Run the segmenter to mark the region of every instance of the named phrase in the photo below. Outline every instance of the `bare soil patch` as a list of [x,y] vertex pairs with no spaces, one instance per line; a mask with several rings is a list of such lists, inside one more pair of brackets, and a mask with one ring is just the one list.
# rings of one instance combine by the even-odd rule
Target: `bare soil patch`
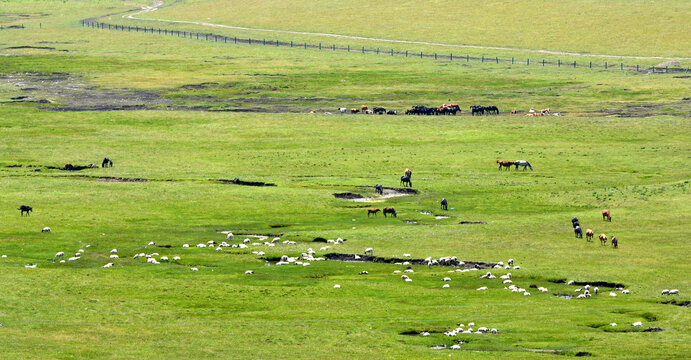
[[269,183],[260,182],[244,181],[240,180],[236,178],[232,180],[224,179],[219,179],[215,181],[217,181],[224,184],[239,185],[246,186],[276,186],[275,184]]
[[484,221],[462,221],[458,223],[464,225],[482,224],[486,224],[486,222]]
[[[413,265],[422,265],[427,266],[427,262],[423,259],[397,258],[388,258],[366,255],[357,255],[361,258],[356,259],[354,254],[332,253],[328,253],[323,256],[328,260],[350,262],[363,262],[386,263],[392,264],[397,263],[407,262]],[[454,262],[450,262],[447,264],[432,265],[435,266],[439,266],[459,268],[468,268],[489,269],[495,266],[497,263],[492,263],[468,261],[458,261]]]
[[691,307],[691,301],[680,301],[673,300],[669,301],[664,301],[660,303],[663,304],[667,304],[679,306],[684,307]]
[[[401,188],[383,187],[383,194],[378,196],[368,197],[361,194],[349,192],[341,193],[333,193],[334,197],[351,201],[358,202],[382,202],[390,198],[403,196],[414,195],[418,193],[417,190],[410,188]],[[360,188],[373,190],[376,188],[369,186],[360,186]]]
[[[595,287],[618,288],[623,288],[627,287],[623,284],[619,283],[608,282],[602,281],[576,281],[571,285],[578,286],[582,286],[589,285]],[[547,281],[558,284],[567,284],[567,279],[552,279]]]
[[99,181],[112,182],[148,182],[148,179],[140,178],[133,178],[113,177],[96,177],[95,179]]

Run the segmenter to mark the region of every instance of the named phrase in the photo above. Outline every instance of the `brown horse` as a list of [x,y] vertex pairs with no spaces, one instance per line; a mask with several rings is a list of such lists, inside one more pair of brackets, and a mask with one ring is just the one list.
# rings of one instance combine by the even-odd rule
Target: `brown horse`
[[601,243],[601,245],[606,245],[607,239],[608,239],[606,235],[603,233],[599,235],[599,239]]
[[396,210],[392,207],[386,207],[383,209],[383,213],[386,218],[387,214],[391,214],[395,217],[397,217],[397,215]]
[[617,236],[613,236],[611,239],[611,243],[614,249],[618,248],[618,241],[616,237]]
[[412,176],[412,171],[408,168],[406,168],[404,174],[406,176],[409,178]]
[[498,160],[496,161],[499,165],[499,170],[503,169],[502,168],[502,167],[506,167],[508,171],[511,167],[512,166],[516,163],[513,161],[502,161]]
[[370,208],[366,210],[368,211],[367,215],[368,217],[372,214],[376,216],[377,213],[381,211],[380,209],[376,208]]
[[591,242],[594,235],[594,233],[592,229],[587,229],[586,232],[586,240]]
[[604,220],[611,222],[611,215],[609,210],[607,209],[603,209],[605,210],[602,210],[603,221],[606,221]]

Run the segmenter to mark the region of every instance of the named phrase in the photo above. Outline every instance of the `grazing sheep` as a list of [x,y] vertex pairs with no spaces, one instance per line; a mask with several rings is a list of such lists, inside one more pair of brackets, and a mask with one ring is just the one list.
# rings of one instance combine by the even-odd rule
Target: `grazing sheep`
[[514,266],[513,269],[517,270],[521,269],[520,266]]
[[445,284],[441,287],[445,288],[449,288],[451,286],[449,284]]
[[112,259],[116,259],[120,257],[116,254],[114,254],[110,255],[111,260]]
[[172,258],[174,259],[172,260],[176,261],[182,259],[178,256],[176,256]]
[[64,256],[64,252],[60,251],[61,252],[57,252],[55,256],[55,258],[60,258]]
[[622,290],[622,294],[628,294],[631,292],[628,290]]
[[612,292],[611,293],[610,291],[609,296],[614,297],[618,296],[617,295],[616,293]]
[[49,232],[51,231],[50,227],[44,227],[42,230],[42,232]]
[[679,295],[679,290],[677,289],[672,289],[669,291],[669,295]]
[[447,277],[446,277],[441,280],[447,282],[452,280],[450,279],[452,278]]
[[493,328],[489,331],[493,334],[497,334],[498,332],[496,328]]
[[403,281],[407,282],[412,282],[413,280],[409,278],[408,278]]
[[574,285],[575,283],[575,281],[571,280],[572,281],[568,281],[567,284],[568,285]]
[[195,271],[195,272],[199,270],[197,269],[199,268],[194,267],[190,268],[191,271]]
[[547,288],[541,287],[537,289],[541,292],[547,292],[548,290]]
[[640,321],[636,322],[635,321],[632,325],[632,326],[637,327],[638,327],[642,326],[642,322]]
[[3,258],[7,258],[7,255],[4,254],[0,257]]
[[169,261],[169,258],[166,256],[162,256],[160,259],[160,261]]
[[79,259],[79,257],[71,257],[67,260],[70,261],[74,261]]
[[479,291],[488,290],[488,287],[484,286],[482,287],[481,287],[475,290]]
[[189,248],[189,244],[183,244],[182,247],[185,248]]
[[243,243],[246,244],[250,243],[250,239],[248,238],[247,238],[243,240]]
[[234,236],[232,232],[229,232],[226,237],[226,240],[233,240]]
[[108,263],[104,265],[103,268],[109,268],[113,266],[115,264],[111,263]]
[[206,244],[203,244],[201,243],[196,245],[198,246],[196,247],[201,248],[205,248],[207,247]]
[[338,284],[335,284],[334,287],[334,289],[339,289],[342,287]]
[[401,278],[403,280],[409,279],[410,278],[406,275],[402,275]]
[[400,270],[396,270],[392,273],[397,274],[401,273],[401,271]]
[[363,275],[367,275],[368,273],[368,271],[362,271],[358,274]]
[[117,249],[113,249],[109,252],[112,254],[115,254],[119,251]]
[[76,252],[74,256],[76,257],[80,257],[81,255],[80,251],[79,253],[78,251],[77,254]]
[[430,336],[430,333],[428,332],[424,332],[424,331],[419,334],[422,336],[426,336],[424,337],[429,336]]
[[609,326],[614,327],[618,326],[617,325],[616,323],[610,323]]
[[371,255],[373,255],[373,248],[367,248],[366,250],[365,248],[364,254],[368,254],[369,253]]
[[593,290],[593,292],[597,295],[599,292],[599,288],[597,287],[596,286]]
[[453,345],[452,346],[451,344],[450,349],[455,350],[459,350],[461,348],[460,345],[456,344]]
[[526,291],[526,292],[523,293],[524,296],[530,296],[531,294],[530,293]]
[[512,281],[510,280],[504,280],[503,283],[506,284],[512,284]]
[[156,243],[152,241],[153,242],[149,242],[147,246],[152,246],[156,244]]
[[509,259],[508,261],[508,265],[511,266],[513,266],[514,260],[515,259]]
[[252,270],[249,270],[245,271],[245,274],[252,274],[255,272]]
[[411,257],[411,255],[407,253],[405,253],[404,252],[403,257]]

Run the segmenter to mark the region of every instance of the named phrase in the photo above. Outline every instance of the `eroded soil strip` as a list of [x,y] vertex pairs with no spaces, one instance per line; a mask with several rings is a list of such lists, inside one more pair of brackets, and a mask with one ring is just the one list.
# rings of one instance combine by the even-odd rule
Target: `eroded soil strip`
[[[423,259],[411,259],[407,258],[403,259],[399,258],[388,258],[365,255],[358,255],[359,259],[355,258],[356,254],[328,253],[323,256],[328,260],[350,262],[362,262],[385,263],[393,264],[407,262],[411,265],[427,265],[427,261]],[[459,268],[468,268],[489,269],[494,267],[497,263],[491,263],[467,261],[463,261],[464,265],[450,264],[439,264],[433,266],[441,266]]]

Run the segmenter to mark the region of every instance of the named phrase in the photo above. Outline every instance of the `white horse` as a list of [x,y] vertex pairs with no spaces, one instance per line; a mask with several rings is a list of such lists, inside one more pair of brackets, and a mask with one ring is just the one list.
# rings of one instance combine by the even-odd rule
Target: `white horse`
[[516,170],[517,170],[519,166],[523,166],[523,170],[527,170],[526,169],[528,166],[532,172],[533,169],[531,165],[528,161],[524,160],[518,160],[516,161],[515,162],[515,166]]

